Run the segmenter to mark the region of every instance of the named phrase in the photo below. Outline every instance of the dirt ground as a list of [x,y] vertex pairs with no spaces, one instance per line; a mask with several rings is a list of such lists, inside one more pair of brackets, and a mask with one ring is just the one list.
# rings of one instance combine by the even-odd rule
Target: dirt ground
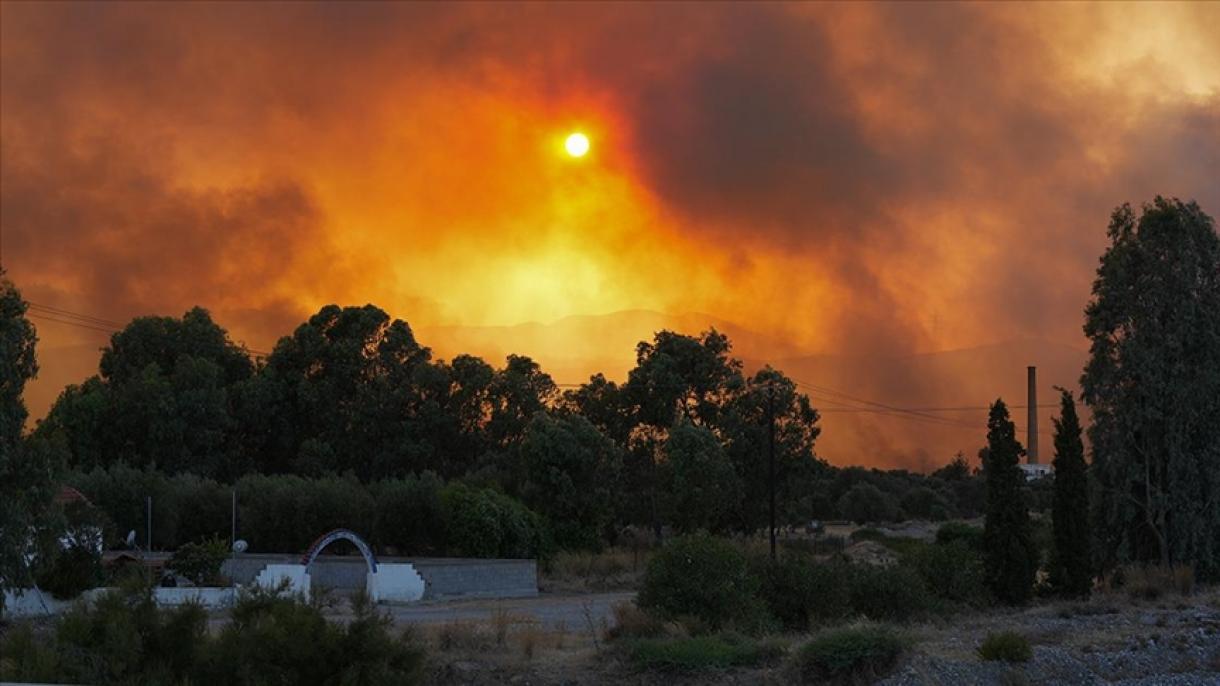
[[[1086,602],[1040,603],[1025,609],[992,611],[904,628],[913,648],[898,668],[880,683],[889,686],[1092,684],[1199,686],[1220,686],[1220,588],[1185,598],[1174,596],[1157,601],[1134,601],[1122,596],[1102,596]],[[624,660],[620,649],[604,640],[604,628],[612,621],[610,607],[631,597],[630,592],[581,595],[547,596],[509,601],[470,601],[390,608],[396,624],[418,630],[429,643],[432,660],[431,682],[443,684],[522,684],[545,685],[592,684],[791,684],[792,674],[783,663],[762,668],[713,671],[685,674],[639,672]],[[1033,660],[1017,665],[982,662],[975,651],[988,632],[1009,630],[1021,632],[1033,645]],[[792,636],[792,645],[799,645],[804,637]]]
[[[630,600],[636,595],[630,592],[587,594],[541,594],[534,598],[457,600],[428,602],[406,605],[383,605],[380,609],[391,616],[396,626],[433,626],[458,622],[489,623],[507,616],[511,624],[532,626],[544,631],[564,630],[574,633],[590,633],[593,629],[604,631],[611,621],[613,605]],[[330,617],[341,621],[349,614],[346,602],[327,612]]]

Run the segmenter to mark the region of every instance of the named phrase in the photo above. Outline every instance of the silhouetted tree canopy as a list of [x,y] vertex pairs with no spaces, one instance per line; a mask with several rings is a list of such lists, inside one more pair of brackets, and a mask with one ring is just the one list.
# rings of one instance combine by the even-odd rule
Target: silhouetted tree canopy
[[54,538],[55,509],[52,500],[57,484],[54,478],[56,463],[54,454],[45,442],[23,441],[22,432],[27,413],[22,398],[25,384],[38,373],[35,352],[37,340],[34,328],[26,316],[28,306],[17,289],[0,270],[0,610],[4,610],[3,591],[29,587],[33,571],[27,563],[30,558],[47,551]]
[[1158,197],[1137,215],[1128,204],[1115,209],[1108,230],[1110,244],[1102,258],[1086,313],[1085,332],[1091,342],[1091,355],[1081,380],[1084,399],[1094,414],[1089,436],[1093,454],[1093,467],[1100,489],[1096,522],[1109,563],[1129,561],[1193,562],[1204,579],[1220,575],[1220,409],[1220,241],[1213,220],[1195,204]]
[[1007,407],[1001,399],[991,406],[988,422],[988,441],[984,469],[987,490],[984,532],[985,582],[997,599],[1009,604],[1018,604],[1028,601],[1032,596],[1034,578],[1038,567],[1038,553],[1032,542],[1030,522],[1024,490],[1024,476],[1018,465],[1024,449],[1015,437],[1015,427],[1010,419]]
[[1078,419],[1073,395],[1068,390],[1061,390],[1061,403],[1060,416],[1054,419],[1054,484],[1052,518],[1054,542],[1050,563],[1049,582],[1056,591],[1066,596],[1079,596],[1088,595],[1092,586],[1093,567],[1090,556],[1092,541],[1089,529],[1089,493],[1081,426]]

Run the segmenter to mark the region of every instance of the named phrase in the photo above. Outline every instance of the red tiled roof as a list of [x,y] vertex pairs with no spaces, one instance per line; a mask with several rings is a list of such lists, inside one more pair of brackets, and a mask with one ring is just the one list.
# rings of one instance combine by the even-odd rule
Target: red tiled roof
[[76,489],[70,486],[61,486],[60,490],[53,499],[57,504],[64,505],[76,502],[82,502],[92,507],[93,505],[87,498]]

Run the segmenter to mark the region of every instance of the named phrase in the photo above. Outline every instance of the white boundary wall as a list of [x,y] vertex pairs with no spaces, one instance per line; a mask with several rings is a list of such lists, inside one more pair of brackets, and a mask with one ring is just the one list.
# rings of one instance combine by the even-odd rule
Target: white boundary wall
[[380,563],[377,568],[378,572],[366,574],[366,589],[371,599],[375,602],[413,602],[421,599],[425,591],[425,581],[417,572],[412,564],[402,563]]
[[284,580],[288,581],[287,592],[309,597],[311,590],[311,579],[306,567],[300,564],[269,564],[258,573],[254,581],[255,585],[263,588],[272,590],[277,589]]
[[[37,589],[26,589],[17,592],[5,591],[5,618],[16,618],[55,615],[60,614],[72,607],[76,602],[93,603],[98,596],[117,589],[103,587],[91,589],[81,594],[78,598],[70,600],[57,600],[48,593]],[[154,600],[160,606],[170,607],[195,602],[209,609],[231,607],[237,591],[232,588],[204,587],[179,587],[175,588],[157,587],[153,589]]]

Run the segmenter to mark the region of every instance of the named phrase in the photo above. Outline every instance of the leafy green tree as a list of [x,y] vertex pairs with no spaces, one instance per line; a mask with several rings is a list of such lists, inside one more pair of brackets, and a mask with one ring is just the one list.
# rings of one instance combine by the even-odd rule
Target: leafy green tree
[[825,473],[826,464],[816,457],[813,447],[820,432],[818,411],[811,406],[807,396],[797,392],[795,383],[779,371],[765,367],[746,380],[742,390],[731,398],[719,422],[719,429],[726,443],[726,451],[732,461],[743,490],[735,526],[741,531],[751,532],[767,526],[769,517],[769,433],[772,414],[774,414],[777,517],[780,524],[792,524],[809,519],[799,506],[801,499],[815,489],[815,482]]
[[538,412],[529,425],[519,451],[525,474],[522,495],[525,504],[549,520],[555,543],[562,548],[598,549],[612,520],[621,462],[620,449],[585,418],[572,414],[554,416]]
[[114,335],[102,354],[99,375],[65,389],[35,433],[41,438],[57,438],[66,444],[71,465],[82,470],[122,461],[135,465],[150,465],[170,473],[189,472],[217,476],[233,476],[236,447],[231,435],[235,424],[230,392],[233,386],[247,381],[255,369],[243,350],[229,340],[224,329],[215,324],[205,310],[194,307],[179,320],[169,317],[140,317]]
[[707,428],[716,427],[727,403],[744,385],[740,362],[729,356],[731,347],[728,338],[712,329],[696,337],[664,330],[656,333],[652,342],[639,342],[636,351],[636,365],[628,374],[628,380],[622,387],[623,400],[630,409],[633,425],[626,446],[628,450],[625,466],[625,484],[630,500],[645,506],[635,510],[648,515],[636,521],[651,521],[655,534],[660,537],[662,504],[658,486],[659,473],[658,466],[670,428],[679,424],[679,420]]
[[677,426],[680,419],[698,426],[715,427],[730,398],[744,386],[740,361],[729,356],[731,346],[728,338],[712,329],[697,337],[684,335],[664,330],[657,333],[652,343],[642,342],[637,346],[637,364],[629,373],[625,391],[635,406],[638,419],[642,424],[661,429]]
[[113,335],[109,344],[103,351],[99,365],[99,372],[102,378],[117,384],[140,376],[152,364],[164,371],[172,370],[183,357],[207,360],[216,365],[226,385],[249,378],[255,369],[246,351],[229,339],[225,330],[217,325],[206,310],[196,306],[184,314],[180,320],[170,317],[141,317],[134,319],[121,331]]
[[627,446],[635,423],[635,413],[622,387],[599,373],[591,377],[589,381],[578,388],[565,391],[561,401],[561,406],[584,417],[600,430],[603,434],[621,446]]
[[669,520],[679,532],[686,533],[702,530],[721,533],[731,527],[733,512],[741,496],[741,486],[733,466],[716,437],[706,428],[682,421],[670,431],[664,447],[665,459],[661,466],[661,480]]
[[489,388],[491,410],[487,428],[490,442],[494,447],[503,449],[521,440],[531,419],[538,413],[546,409],[557,393],[557,388],[549,375],[542,371],[538,363],[526,356],[508,355],[506,366],[495,375]]
[[951,506],[947,499],[940,493],[927,486],[920,486],[912,489],[902,496],[900,505],[904,513],[909,517],[937,521],[948,519],[951,513]]
[[[417,343],[409,326],[371,305],[344,308],[329,304],[279,342],[266,362],[272,388],[285,395],[266,399],[284,414],[278,425],[290,435],[276,447],[287,452],[273,458],[276,463],[338,471],[350,469],[366,480],[414,470],[421,453],[428,452],[417,437],[407,433],[409,411],[418,401],[417,387],[411,382],[417,369],[428,364],[431,352]],[[261,417],[245,417],[246,421],[262,421]]]
[[988,422],[988,445],[985,455],[984,471],[987,488],[987,504],[984,529],[985,581],[990,591],[1000,600],[1009,604],[1021,604],[1031,598],[1038,556],[1032,541],[1030,523],[1024,492],[1024,476],[1018,465],[1024,449],[1015,437],[1015,427],[1004,402],[998,399],[991,407]]
[[28,306],[12,282],[0,270],[0,449],[14,452],[21,438],[27,413],[22,397],[25,384],[37,375],[38,369],[35,353],[37,339],[34,327],[26,316]]
[[30,560],[49,551],[49,533],[57,521],[53,500],[56,484],[54,474],[56,462],[46,443],[23,440],[22,433],[27,414],[22,398],[24,386],[38,371],[35,355],[36,336],[34,328],[26,316],[28,306],[17,289],[0,271],[0,609],[4,609],[2,591],[29,586],[31,578]]
[[1054,419],[1055,435],[1054,484],[1052,518],[1054,543],[1049,578],[1053,587],[1066,596],[1088,595],[1092,584],[1092,566],[1090,558],[1091,537],[1089,530],[1089,494],[1081,430],[1075,407],[1075,399],[1069,390],[1061,389],[1061,415]]
[[948,481],[962,481],[971,477],[971,471],[969,465],[963,453],[960,450],[948,464],[934,471],[931,476]]
[[1096,274],[1084,329],[1091,342],[1090,357],[1081,380],[1084,399],[1094,416],[1089,431],[1099,495],[1095,518],[1106,565],[1135,560],[1194,564],[1201,578],[1220,577],[1220,411],[1220,241],[1213,220],[1194,203],[1157,197],[1137,215],[1128,204],[1117,208],[1112,215],[1107,234],[1110,242]]
[[838,504],[838,511],[840,516],[860,524],[875,522],[894,521],[898,516],[898,509],[892,497],[870,483],[858,483],[840,497]]

